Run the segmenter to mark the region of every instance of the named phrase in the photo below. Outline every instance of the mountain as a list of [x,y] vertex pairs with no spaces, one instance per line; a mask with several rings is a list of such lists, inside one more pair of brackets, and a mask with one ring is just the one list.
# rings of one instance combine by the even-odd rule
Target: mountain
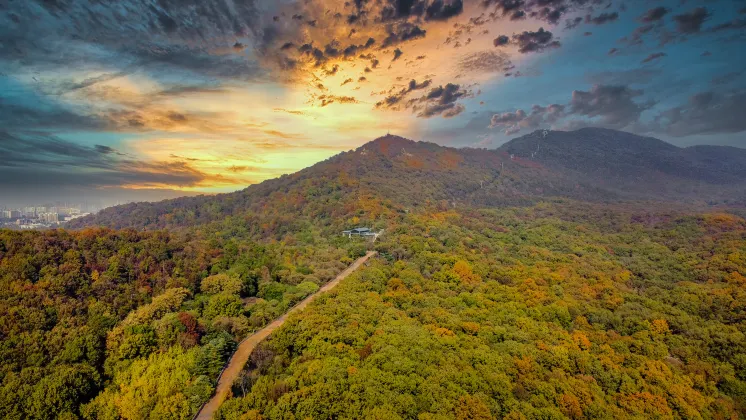
[[[76,220],[69,225],[73,228],[96,225],[118,228],[176,228],[223,221],[227,216],[236,218],[255,234],[279,233],[305,225],[331,228],[355,214],[371,221],[387,213],[399,213],[422,207],[451,207],[465,205],[488,207],[529,204],[546,198],[559,197],[590,201],[649,200],[709,204],[738,204],[746,201],[746,150],[729,147],[707,146],[680,148],[660,140],[608,129],[588,128],[570,132],[541,130],[512,140],[496,150],[450,148],[427,142],[417,142],[393,135],[378,138],[352,151],[344,152],[296,173],[260,183],[234,193],[182,198],[154,203],[134,203],[107,209],[94,216]],[[257,224],[268,228],[258,230]]]
[[512,140],[499,149],[517,157],[531,160],[567,175],[576,174],[596,182],[600,186],[624,195],[658,197],[662,194],[670,199],[679,199],[688,196],[703,198],[717,196],[717,190],[732,192],[731,186],[740,189],[746,181],[746,150],[732,147],[718,146],[697,146],[681,148],[651,137],[645,137],[609,129],[585,128],[570,132],[541,130]]

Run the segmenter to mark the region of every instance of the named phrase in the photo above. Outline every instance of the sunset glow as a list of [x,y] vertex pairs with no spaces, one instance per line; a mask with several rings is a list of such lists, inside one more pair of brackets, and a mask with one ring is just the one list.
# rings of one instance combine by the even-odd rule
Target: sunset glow
[[[719,103],[739,103],[744,85],[742,54],[736,70],[725,67],[744,36],[739,21],[727,21],[734,6],[724,1],[701,21],[684,28],[680,19],[650,21],[642,1],[622,6],[576,3],[554,8],[528,2],[460,1],[414,4],[378,2],[341,3],[329,0],[268,2],[235,1],[225,9],[171,8],[168,1],[151,8],[134,8],[135,1],[106,6],[79,1],[55,8],[44,3],[18,2],[0,13],[8,42],[3,43],[1,59],[6,153],[23,153],[15,142],[34,142],[42,151],[33,156],[51,186],[63,188],[151,188],[209,192],[229,191],[300,169],[389,132],[411,138],[455,146],[496,147],[523,130],[598,125],[652,134],[682,145],[696,143],[734,144],[732,133],[745,129],[736,121],[714,129],[672,120],[698,94],[711,92]],[[609,108],[586,113],[577,98],[609,102]],[[74,161],[76,176],[61,179],[53,174]],[[33,37],[22,30],[32,17],[40,22]],[[5,167],[6,180],[23,177],[18,168]],[[685,17],[691,8],[672,4],[669,9]],[[79,18],[87,10],[100,16],[98,23]],[[43,148],[56,142],[71,143],[62,151]],[[707,120],[709,110],[691,110]],[[88,150],[101,156],[84,156]]]

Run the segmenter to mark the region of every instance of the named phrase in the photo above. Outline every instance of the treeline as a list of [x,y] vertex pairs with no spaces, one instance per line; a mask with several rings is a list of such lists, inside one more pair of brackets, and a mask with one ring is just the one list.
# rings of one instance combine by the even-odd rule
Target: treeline
[[196,239],[163,232],[140,232],[129,230],[90,229],[77,232],[58,230],[39,232],[0,231],[0,361],[0,417],[11,419],[83,418],[96,419],[190,418],[211,395],[217,375],[239,340],[278,316],[341,271],[365,247],[351,242],[338,247],[316,237],[312,247],[300,239],[285,243],[260,243],[214,234],[208,239]]
[[240,380],[234,384],[234,395],[218,412],[221,419],[367,418],[380,419],[713,418],[730,419],[746,416],[746,221],[734,215],[721,213],[690,215],[679,212],[627,210],[623,207],[544,203],[527,209],[473,210],[408,215],[405,222],[388,230],[389,234],[377,247],[381,257],[289,321],[255,351]]

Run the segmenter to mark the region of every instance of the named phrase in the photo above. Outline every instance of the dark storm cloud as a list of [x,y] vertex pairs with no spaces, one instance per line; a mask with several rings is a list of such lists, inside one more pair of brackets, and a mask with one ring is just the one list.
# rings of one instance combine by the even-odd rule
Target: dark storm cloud
[[395,61],[399,59],[403,54],[403,53],[399,48],[395,49],[393,53],[394,55],[392,59],[392,61]]
[[660,6],[648,10],[648,11],[637,19],[641,22],[648,23],[657,22],[663,19],[663,18],[670,10],[662,6]]
[[688,12],[673,16],[673,19],[676,23],[678,31],[682,33],[695,33],[699,32],[703,24],[711,15],[709,11],[704,7],[698,7]]

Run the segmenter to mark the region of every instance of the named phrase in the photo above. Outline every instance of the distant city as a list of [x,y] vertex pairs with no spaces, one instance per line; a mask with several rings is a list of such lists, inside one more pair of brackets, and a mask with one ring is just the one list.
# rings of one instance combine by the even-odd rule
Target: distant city
[[0,228],[15,229],[44,229],[60,227],[65,223],[74,219],[98,212],[104,207],[98,204],[80,203],[57,203],[19,207],[12,207],[4,206],[0,202]]

